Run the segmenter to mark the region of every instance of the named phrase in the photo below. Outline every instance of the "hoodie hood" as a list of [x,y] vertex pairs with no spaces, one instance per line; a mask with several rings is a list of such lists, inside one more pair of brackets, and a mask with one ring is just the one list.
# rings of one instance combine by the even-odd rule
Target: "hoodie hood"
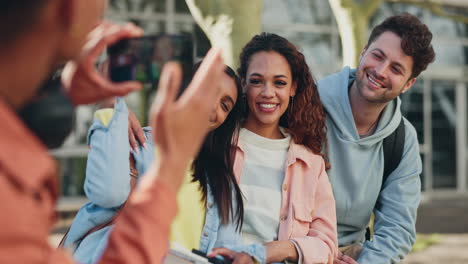
[[327,115],[327,126],[334,126],[338,136],[341,140],[354,142],[360,145],[373,145],[389,135],[398,127],[402,116],[400,110],[401,101],[398,97],[394,100],[388,103],[383,112],[377,125],[376,130],[372,135],[361,139],[356,128],[351,109],[348,88],[354,82],[356,75],[356,70],[345,67],[342,71],[331,75],[323,79],[318,82],[319,93]]

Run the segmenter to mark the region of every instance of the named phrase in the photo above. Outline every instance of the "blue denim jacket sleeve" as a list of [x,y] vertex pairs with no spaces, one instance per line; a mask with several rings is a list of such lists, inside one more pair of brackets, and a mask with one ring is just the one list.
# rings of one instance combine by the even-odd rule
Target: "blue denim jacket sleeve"
[[[232,222],[222,226],[217,206],[215,202],[209,186],[208,187],[207,203],[205,223],[202,232],[202,236],[200,242],[200,251],[207,253],[211,252],[214,247],[225,247],[234,251],[247,253],[260,263],[266,263],[266,247],[259,243],[247,245],[243,245],[241,235],[237,230],[235,225]],[[219,233],[223,233],[222,237]]]
[[399,165],[389,176],[379,196],[374,212],[375,216],[373,240],[364,242],[363,250],[357,262],[361,264],[371,263],[375,264],[384,263],[399,263],[403,258],[411,250],[416,238],[416,233],[415,226],[417,209],[419,205],[421,196],[421,189],[420,174],[422,170],[422,164],[419,153],[419,145],[417,139],[416,132],[413,127],[407,125],[404,151],[403,156]]
[[126,200],[130,192],[130,178],[129,174],[130,170],[129,163],[130,147],[128,137],[128,110],[123,99],[117,98],[114,108],[114,113],[110,122],[106,128],[99,120],[95,119],[88,133],[88,143],[90,150],[88,155],[84,188],[86,195],[91,202],[96,205],[105,208],[111,208],[121,206]]

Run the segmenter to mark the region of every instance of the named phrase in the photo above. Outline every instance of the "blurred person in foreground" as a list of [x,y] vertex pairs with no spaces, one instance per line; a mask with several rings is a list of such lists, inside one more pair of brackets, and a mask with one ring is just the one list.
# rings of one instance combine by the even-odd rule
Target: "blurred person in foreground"
[[[74,263],[68,253],[54,249],[49,245],[48,236],[55,220],[55,204],[57,197],[57,168],[46,147],[49,133],[53,134],[56,126],[48,126],[44,134],[38,133],[32,122],[52,102],[40,106],[41,98],[50,91],[40,86],[56,68],[71,60],[66,66],[62,75],[63,89],[58,91],[66,95],[57,100],[66,106],[66,99],[71,106],[90,103],[112,96],[120,96],[141,88],[139,84],[132,82],[117,84],[111,83],[98,74],[94,67],[97,57],[107,45],[122,38],[140,36],[141,30],[130,25],[118,26],[106,23],[99,25],[107,3],[103,0],[0,0],[0,32],[2,39],[0,46],[0,118],[3,123],[0,135],[0,210],[4,213],[0,221],[0,263]],[[177,212],[176,193],[184,177],[186,168],[197,152],[210,124],[209,115],[212,111],[212,102],[217,96],[216,83],[220,80],[224,69],[219,49],[211,50],[188,88],[179,99],[174,100],[182,77],[180,65],[169,62],[163,71],[158,94],[150,115],[152,127],[159,126],[154,135],[154,142],[158,150],[158,161],[154,162],[129,200],[128,205],[119,217],[100,263],[161,263],[167,250],[170,224]],[[68,120],[58,119],[61,123]]]

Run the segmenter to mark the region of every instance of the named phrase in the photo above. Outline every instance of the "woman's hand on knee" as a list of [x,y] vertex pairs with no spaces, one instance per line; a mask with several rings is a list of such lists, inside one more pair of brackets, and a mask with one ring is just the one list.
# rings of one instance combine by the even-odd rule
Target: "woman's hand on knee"
[[208,254],[208,257],[214,257],[218,255],[222,256],[225,258],[232,260],[232,264],[254,264],[255,262],[253,258],[248,254],[243,252],[238,252],[225,248],[216,248],[212,250],[210,254]]
[[343,254],[344,253],[339,252],[338,254],[340,254],[335,258],[334,263],[335,264],[358,264],[358,262],[352,258],[348,256]]

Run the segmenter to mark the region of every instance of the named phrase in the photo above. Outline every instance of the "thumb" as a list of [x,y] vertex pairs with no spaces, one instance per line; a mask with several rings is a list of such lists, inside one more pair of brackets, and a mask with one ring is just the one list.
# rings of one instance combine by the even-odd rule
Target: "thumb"
[[174,102],[177,92],[180,86],[182,75],[182,71],[181,67],[178,63],[174,62],[169,62],[164,65],[161,76],[158,86],[158,90],[152,107],[156,107],[156,109],[164,108],[169,106],[170,104]]

